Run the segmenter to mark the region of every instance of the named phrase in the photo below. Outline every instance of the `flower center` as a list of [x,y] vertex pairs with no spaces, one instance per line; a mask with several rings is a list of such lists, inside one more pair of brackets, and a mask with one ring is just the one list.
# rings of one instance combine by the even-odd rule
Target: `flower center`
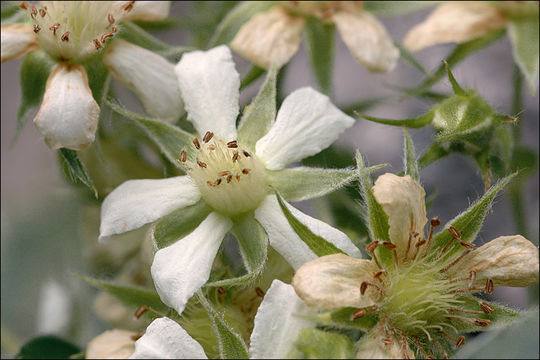
[[219,138],[215,138],[211,132],[207,132],[200,142],[197,137],[193,142],[196,152],[193,160],[188,160],[186,151],[182,151],[180,155],[180,161],[185,162],[189,169],[188,174],[197,184],[206,203],[216,211],[228,217],[233,216],[256,209],[266,195],[266,183],[264,166],[257,157],[235,141],[227,142]]
[[87,56],[101,50],[105,45],[108,38],[114,37],[118,30],[117,24],[125,14],[132,9],[134,1],[119,2],[113,1],[100,2],[92,1],[42,1],[39,8],[23,1],[19,6],[28,12],[33,22],[33,28],[39,39],[41,48],[45,50],[49,55],[62,61],[81,61]]

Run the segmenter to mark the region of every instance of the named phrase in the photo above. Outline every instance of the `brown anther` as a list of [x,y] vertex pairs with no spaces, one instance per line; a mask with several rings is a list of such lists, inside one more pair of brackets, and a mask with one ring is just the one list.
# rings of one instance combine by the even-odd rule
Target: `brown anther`
[[69,36],[70,32],[68,32],[70,31],[66,32],[61,36],[61,40],[67,42],[69,41]]
[[185,150],[182,150],[179,157],[179,161],[184,162],[186,162],[187,156],[187,154]]
[[42,18],[45,17],[46,13],[46,12],[42,7],[40,10],[39,8],[39,13]]
[[235,160],[238,160],[239,156],[239,153],[237,151],[233,154],[232,159],[233,163],[237,161]]
[[134,1],[128,1],[127,4],[126,4],[122,7],[124,11],[128,12],[132,10],[133,6],[133,4],[136,2]]
[[38,33],[41,29],[39,25],[35,24],[34,23],[33,29],[34,33]]
[[377,271],[376,273],[374,273],[373,277],[377,279],[380,279],[380,276],[385,273],[386,273],[386,270],[381,270]]
[[250,169],[246,168],[244,168],[243,170],[242,168],[242,173],[246,175],[250,172]]
[[60,23],[56,23],[50,27],[49,30],[53,31],[53,34],[56,35],[56,31],[59,27],[60,29],[61,24]]
[[232,179],[233,175],[228,175],[226,180],[228,184],[229,183],[230,183]]
[[18,7],[24,10],[27,10],[28,8],[28,6],[26,2],[25,1],[21,1],[18,5]]
[[237,141],[235,140],[233,141],[231,141],[227,143],[227,147],[230,148],[237,148],[238,146]]
[[242,180],[241,179],[240,175],[235,175],[235,177],[237,180],[238,181]]
[[106,39],[114,36],[114,34],[112,33],[105,33],[107,34],[103,34],[100,39],[103,44],[105,43]]
[[210,144],[209,146],[208,144],[208,149],[211,150],[215,150],[216,148],[214,144]]
[[396,245],[390,242],[384,242],[381,244],[387,248],[387,249],[392,250],[396,249]]
[[487,314],[490,314],[494,309],[488,304],[484,302],[482,302],[479,304],[482,309],[483,312]]
[[422,239],[416,243],[415,246],[417,248],[418,248],[424,245],[427,241],[426,239]]
[[226,294],[226,290],[222,287],[220,285],[217,289],[218,294],[222,296]]
[[139,307],[134,314],[134,316],[137,320],[138,319],[145,313],[150,309],[147,306],[143,305]]
[[361,286],[360,287],[360,291],[361,295],[364,295],[367,289],[368,285],[368,283],[366,282],[362,282]]
[[354,320],[362,317],[366,315],[366,310],[362,309],[360,309],[356,311],[352,314],[352,320]]
[[262,298],[262,296],[263,298],[265,294],[264,292],[260,287],[256,287],[255,290],[255,291],[257,295],[258,296]]
[[474,319],[474,324],[481,327],[485,327],[489,326],[490,322],[490,320],[486,319]]
[[456,347],[458,348],[464,345],[465,344],[465,340],[466,340],[464,336],[460,336],[457,340],[456,343]]
[[476,275],[477,275],[476,271],[472,270],[469,274],[469,278],[470,282],[469,281],[469,286],[472,286],[474,283],[476,279]]
[[489,279],[487,279],[484,291],[487,294],[493,294],[494,286],[493,280]]
[[454,239],[461,239],[461,235],[459,231],[454,227],[451,224],[448,229],[448,230],[451,234]]
[[196,161],[198,165],[202,168],[207,168],[207,164],[197,159]]
[[432,218],[431,217],[430,224],[432,227],[436,227],[440,226],[441,223],[440,220],[436,217]]
[[198,138],[195,138],[193,141],[193,143],[196,148],[196,149],[200,149],[200,144]]
[[416,342],[418,346],[418,349],[421,351],[425,358],[429,358],[433,359],[433,357],[429,356],[424,349],[421,344],[418,337],[416,336],[414,336]]
[[392,339],[388,338],[383,338],[381,339],[384,344],[387,345],[391,345],[395,342]]
[[114,18],[113,14],[109,13],[107,19],[108,17],[108,20],[109,24],[113,24],[115,22],[115,18]]
[[214,187],[215,186],[213,182],[209,181],[206,182],[208,186]]
[[115,33],[119,30],[118,29],[116,25],[112,25],[114,26],[111,26],[111,30],[114,34]]
[[203,142],[207,143],[211,140],[214,135],[215,134],[209,131],[207,131],[203,137]]
[[469,243],[462,241],[460,241],[460,245],[468,250],[470,250],[474,249],[475,245],[476,244]]
[[35,6],[33,5],[31,5],[31,16],[34,17],[38,14],[38,12]]
[[95,46],[96,50],[98,50],[102,48],[102,46],[98,39],[93,39],[93,42]]
[[217,186],[221,184],[222,180],[221,178],[218,178],[214,183],[215,186]]
[[229,171],[222,171],[218,173],[218,176],[226,176],[231,174],[231,172]]
[[136,341],[142,337],[143,335],[142,333],[138,333],[130,336],[131,340]]
[[376,248],[379,244],[379,242],[378,241],[374,241],[372,242],[366,246],[366,251],[370,253],[373,253]]
[[251,156],[250,153],[244,150],[243,153],[244,156],[246,157],[250,157]]

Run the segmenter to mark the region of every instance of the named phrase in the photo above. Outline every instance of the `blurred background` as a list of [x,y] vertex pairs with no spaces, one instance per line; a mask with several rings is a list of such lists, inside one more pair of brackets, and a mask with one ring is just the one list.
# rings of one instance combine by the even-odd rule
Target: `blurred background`
[[[15,132],[17,109],[20,103],[19,69],[21,59],[1,64],[1,303],[2,355],[13,354],[20,344],[39,334],[54,333],[69,339],[82,346],[108,326],[91,311],[96,292],[69,273],[88,273],[89,249],[94,249],[99,225],[99,206],[87,204],[62,175],[56,153],[48,148],[31,121],[27,122],[16,142],[12,143]],[[368,109],[365,113],[373,116],[400,119],[417,116],[430,109],[431,103],[421,99],[400,97],[390,86],[414,87],[422,81],[423,75],[402,60],[390,74],[372,74],[354,60],[342,41],[337,38],[334,78],[335,104],[345,106],[378,96],[393,95],[386,103]],[[437,196],[428,212],[428,217],[438,216],[443,224],[464,209],[484,192],[482,179],[472,159],[457,155],[451,155],[425,168],[420,175],[428,196],[436,192]],[[452,70],[461,86],[474,89],[501,113],[510,114],[512,90],[513,62],[509,37],[505,36],[486,48],[471,55]],[[371,165],[382,163],[390,164],[383,172],[399,173],[402,169],[402,129],[359,120],[340,140],[339,144],[349,149],[352,160],[355,148],[359,150]],[[177,19],[181,27],[154,32],[155,36],[170,44],[195,46],[210,35],[221,15],[232,6],[233,2],[174,2],[171,9],[171,16]],[[477,246],[498,236],[516,234],[517,231],[507,196],[503,194],[497,198],[477,240]],[[539,121],[538,92],[533,96],[523,83],[522,142],[538,152]],[[303,43],[286,70],[283,89],[285,95],[302,86],[315,86]],[[539,228],[538,171],[525,184],[525,220],[529,239],[537,244]],[[431,10],[427,9],[407,15],[381,19],[393,38],[400,42],[409,29],[424,19]],[[530,308],[536,301],[524,288],[497,288],[494,295],[500,302],[522,309]],[[427,70],[435,69],[455,46],[450,44],[430,47],[415,55]],[[432,128],[409,131],[419,154],[426,150],[434,136]],[[136,111],[141,108],[134,96],[119,85],[115,86],[127,107]],[[261,78],[242,92],[241,102],[244,106],[257,91],[263,79]],[[238,72],[244,76],[252,66],[246,61],[235,55]],[[444,78],[433,90],[451,92],[451,86]],[[195,23],[203,29],[195,36],[186,29]],[[314,213],[313,204],[298,204],[303,210]]]

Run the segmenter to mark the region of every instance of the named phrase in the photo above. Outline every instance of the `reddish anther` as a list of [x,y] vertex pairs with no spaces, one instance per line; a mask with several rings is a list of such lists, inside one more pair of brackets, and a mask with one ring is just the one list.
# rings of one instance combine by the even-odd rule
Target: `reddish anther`
[[466,340],[464,336],[460,336],[457,340],[456,343],[456,347],[458,348],[464,345],[465,344],[465,340]]
[[196,161],[198,165],[202,168],[207,168],[207,164],[197,159]]
[[362,282],[361,286],[360,287],[360,291],[361,295],[364,295],[367,289],[368,285],[368,283],[366,282]]
[[96,49],[97,50],[101,49],[102,47],[102,46],[98,39],[94,39],[93,42]]
[[468,250],[470,250],[474,249],[475,245],[476,244],[469,243],[462,241],[460,241],[460,245]]
[[479,304],[482,309],[483,312],[487,314],[489,314],[494,310],[491,306],[484,302],[482,302]]
[[107,34],[103,34],[100,39],[103,44],[105,43],[106,39],[114,36],[114,34],[112,33],[105,33]]
[[430,224],[433,228],[434,227],[440,226],[441,223],[440,220],[436,217],[432,218],[431,217]]
[[213,137],[214,135],[215,134],[209,131],[207,131],[203,137],[203,141],[206,143],[208,143]]
[[244,168],[243,170],[242,168],[242,173],[246,175],[250,172],[250,169],[246,168]]
[[130,336],[131,340],[136,341],[142,337],[144,335],[140,333],[138,333]]
[[186,162],[187,156],[187,154],[185,150],[182,150],[179,157],[179,161],[184,162]]
[[198,138],[195,138],[193,141],[193,143],[196,148],[196,149],[200,149],[200,144]]
[[493,280],[487,278],[485,287],[484,292],[488,294],[493,294],[494,286]]
[[236,151],[233,155],[232,159],[233,163],[237,161],[239,157],[240,156],[238,152]]
[[372,242],[366,246],[366,251],[370,253],[373,253],[376,248],[379,244],[379,242],[378,241],[374,241]]
[[265,294],[264,292],[260,287],[256,287],[255,290],[255,291],[257,295],[258,296],[262,298],[262,296],[263,298]]
[[227,143],[227,147],[230,148],[237,148],[238,146],[237,141],[235,140],[233,141],[231,141]]
[[46,11],[42,8],[43,9],[39,9],[39,13],[42,18],[45,17],[46,13]]
[[142,304],[136,311],[134,315],[135,318],[138,319],[145,313],[150,309],[147,306],[143,305]]
[[362,317],[366,315],[367,311],[363,309],[360,309],[356,311],[352,314],[352,319],[354,320]]
[[68,32],[70,31],[66,32],[61,36],[61,40],[65,42],[68,42],[69,40],[69,36],[70,32]]
[[390,242],[383,242],[382,245],[387,248],[387,249],[392,250],[396,249],[396,245]]
[[226,290],[222,287],[220,285],[217,289],[218,294],[222,296],[226,294]]
[[35,24],[33,27],[33,29],[34,33],[38,33],[41,29],[39,25]]
[[461,235],[459,231],[454,227],[450,225],[448,229],[448,230],[451,234],[454,239],[461,239]]
[[250,153],[244,150],[243,153],[244,156],[246,157],[250,157],[251,156]]
[[474,324],[481,327],[486,327],[490,324],[490,320],[486,319],[474,319]]

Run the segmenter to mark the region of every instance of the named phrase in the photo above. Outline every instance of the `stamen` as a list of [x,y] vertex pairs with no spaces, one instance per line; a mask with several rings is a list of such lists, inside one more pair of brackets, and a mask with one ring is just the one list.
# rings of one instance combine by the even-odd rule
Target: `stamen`
[[410,358],[406,350],[407,350],[407,342],[405,336],[402,334],[400,334],[400,338],[402,346],[402,354],[403,358],[407,359],[411,359]]
[[415,246],[417,248],[418,248],[424,245],[427,241],[426,239],[422,239],[416,243]]
[[227,147],[230,148],[237,148],[238,146],[237,141],[235,140],[233,141],[231,141],[227,143]]
[[374,273],[373,277],[378,280],[382,282],[381,276],[382,274],[386,274],[386,270],[380,270],[375,273]]
[[475,244],[469,243],[462,241],[460,241],[460,245],[468,250],[473,250],[475,248]]
[[[461,245],[465,247],[468,249],[460,256],[450,264],[443,269],[442,268],[441,272],[445,272],[446,271],[450,268],[456,264],[460,261],[473,250],[470,249],[474,248],[474,244],[465,243],[466,242],[460,242]],[[464,244],[465,244],[467,245],[465,246]]]
[[239,157],[239,153],[236,151],[233,155],[232,159],[233,163],[237,161]]
[[221,178],[218,178],[214,183],[215,186],[217,186],[221,184],[222,180]]
[[457,239],[461,239],[461,235],[459,231],[454,227],[451,224],[448,229],[448,231],[452,234],[453,238]]
[[187,156],[187,154],[185,150],[182,150],[180,154],[179,161],[184,162],[186,162]]
[[250,153],[244,150],[243,153],[244,156],[246,157],[250,157],[251,156]]
[[361,286],[360,287],[360,291],[361,295],[364,295],[366,290],[368,286],[368,283],[366,282],[362,282]]
[[422,353],[426,359],[435,359],[432,356],[428,355],[422,346],[420,342],[418,337],[416,336],[414,336],[416,342],[419,349]]
[[494,286],[494,284],[492,280],[487,278],[484,292],[487,294],[493,294]]
[[465,344],[466,338],[464,336],[460,336],[457,340],[456,343],[456,347],[459,348]]
[[130,336],[131,340],[136,341],[142,337],[143,335],[142,333],[138,333]]
[[114,33],[116,33],[118,29],[116,25],[114,25],[111,27],[111,31]]
[[490,314],[494,309],[488,304],[484,302],[482,302],[479,304],[485,314]]
[[477,275],[476,271],[472,270],[470,272],[469,278],[470,282],[469,283],[469,287],[473,287],[472,286],[476,280],[476,275]]
[[31,15],[34,19],[35,18],[38,12],[35,6],[33,5],[31,5]]
[[246,175],[249,173],[250,169],[246,168],[244,168],[243,170],[242,168],[242,173]]
[[218,294],[222,296],[226,294],[226,290],[222,287],[220,285],[217,289]]
[[134,316],[137,320],[138,319],[145,313],[150,309],[147,306],[143,305],[139,307],[134,314]]
[[114,18],[113,14],[109,13],[108,16],[108,21],[111,26],[115,21],[115,18]]
[[107,33],[102,35],[100,41],[104,44],[107,38],[113,37],[115,35],[112,33]]
[[380,264],[374,252],[379,243],[378,241],[374,241],[372,242],[366,246],[366,251],[370,253],[372,257],[375,261],[378,267],[378,268],[382,270],[383,268]]
[[28,6],[26,2],[25,1],[21,1],[18,6],[20,8],[24,10],[27,10],[28,8]]
[[211,140],[214,135],[215,134],[209,131],[207,131],[203,137],[203,141],[206,143],[207,143]]
[[102,48],[102,46],[98,39],[93,39],[94,47],[95,45],[96,50],[98,50]]
[[128,12],[132,10],[133,6],[133,4],[136,2],[134,1],[127,1],[129,2],[122,7],[124,11]]
[[450,317],[446,317],[446,319],[451,320],[453,320],[465,323],[482,327],[486,327],[490,324],[490,320],[486,319],[480,319],[478,318],[472,319],[461,317],[452,316]]
[[49,30],[53,31],[53,33],[56,37],[56,31],[59,27],[60,29],[61,24],[60,23],[56,23],[52,25],[49,29]]
[[449,359],[449,357],[448,355],[441,346],[435,338],[431,340],[435,345],[436,346],[439,353],[442,354],[443,358],[445,359]]
[[383,242],[382,245],[393,252],[395,265],[397,267],[399,263],[396,249],[396,245],[390,242]]
[[362,317],[366,315],[366,310],[362,309],[360,309],[356,311],[352,314],[352,320],[355,320]]
[[216,148],[214,144],[210,144],[209,146],[208,144],[208,149],[211,150],[215,150]]
[[39,13],[42,18],[45,17],[46,13],[47,12],[43,9],[39,9]]
[[388,338],[382,338],[381,341],[386,345],[391,345],[395,342],[392,339]]
[[218,173],[218,176],[226,176],[231,174],[231,172],[229,171],[222,171]]
[[198,149],[199,151],[200,147],[200,144],[198,138],[195,138],[193,141],[193,143],[197,150]]
[[38,33],[41,29],[39,25],[35,24],[34,23],[33,29],[34,33]]
[[261,298],[265,296],[265,294],[263,290],[259,287],[257,287],[256,286],[255,291],[257,295],[257,296],[261,297]]
[[233,175],[228,175],[226,181],[227,179],[227,183],[230,183],[232,179]]
[[430,221],[430,229],[429,236],[427,242],[426,251],[425,249],[424,257],[428,255],[431,245],[431,241],[433,236],[434,228],[440,226],[441,222],[440,221],[437,217],[433,217]]
[[196,161],[198,165],[202,168],[207,168],[207,164],[197,159]]
[[69,41],[69,36],[70,32],[68,32],[70,31],[66,32],[61,36],[61,40],[67,42]]

